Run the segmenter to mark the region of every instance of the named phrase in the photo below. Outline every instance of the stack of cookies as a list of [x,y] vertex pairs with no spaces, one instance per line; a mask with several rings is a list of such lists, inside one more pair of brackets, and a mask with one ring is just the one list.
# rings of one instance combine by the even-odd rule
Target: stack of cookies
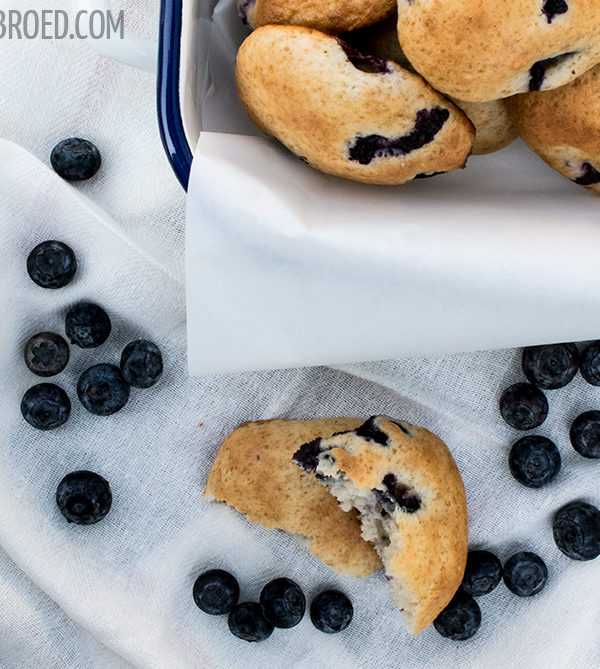
[[553,168],[578,184],[600,193],[600,4],[595,0],[515,0],[501,4],[492,0],[301,0],[239,0],[238,9],[243,21],[253,30],[238,51],[236,73],[239,99],[250,118],[263,133],[274,136],[301,159],[323,172],[367,183],[392,185],[465,167],[469,155],[495,152],[520,137]]

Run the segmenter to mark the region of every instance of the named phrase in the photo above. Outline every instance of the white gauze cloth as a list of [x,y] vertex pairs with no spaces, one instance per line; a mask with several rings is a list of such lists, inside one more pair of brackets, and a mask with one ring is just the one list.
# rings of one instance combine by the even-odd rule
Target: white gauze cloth
[[[510,446],[521,435],[504,424],[497,409],[501,390],[522,377],[517,350],[344,366],[189,378],[186,373],[183,256],[184,196],[162,153],[155,120],[153,76],[104,60],[76,40],[4,42],[0,70],[4,90],[0,107],[0,268],[3,286],[0,295],[0,406],[0,668],[5,669],[106,669],[132,667],[153,669],[410,667],[579,668],[600,666],[600,560],[579,564],[564,557],[553,544],[551,524],[554,511],[573,498],[600,504],[597,462],[582,459],[568,444],[570,421],[584,410],[599,408],[600,391],[578,377],[565,389],[548,392],[551,413],[537,432],[557,441],[564,467],[555,482],[539,491],[522,487],[508,474],[507,457]],[[503,561],[518,550],[533,550],[547,562],[550,578],[544,591],[531,599],[518,599],[502,585],[480,600],[484,620],[478,634],[467,642],[448,642],[431,627],[415,639],[407,636],[381,571],[363,580],[340,577],[285,534],[254,526],[230,508],[201,498],[212,459],[225,436],[244,420],[370,415],[384,413],[420,424],[439,434],[451,448],[465,481],[469,504],[471,545],[495,551]],[[193,604],[192,586],[199,573],[208,568],[227,568],[239,579],[242,600],[256,601],[265,582],[282,575],[298,581],[310,601],[322,588],[340,588],[352,599],[355,613],[351,626],[339,635],[323,635],[312,626],[308,616],[293,630],[277,630],[262,644],[249,644],[230,635],[225,617],[206,616]],[[24,366],[22,350],[27,337],[42,330],[63,331],[65,310],[80,300],[96,301],[110,313],[114,332],[101,348],[85,351],[72,347],[70,365],[53,380],[64,388],[74,404],[69,422],[55,431],[38,432],[23,421],[18,408],[25,389],[41,381]],[[79,404],[75,391],[78,375],[92,363],[117,362],[124,344],[141,335],[156,341],[164,353],[165,375],[149,390],[133,390],[128,406],[111,417],[93,417]],[[110,481],[114,499],[109,516],[94,526],[68,525],[55,504],[56,486],[64,475],[79,468],[97,471]],[[31,247],[51,237],[66,241],[76,252],[80,268],[72,284],[58,291],[41,290],[28,279],[24,263]],[[49,151],[58,140],[73,134],[89,138],[98,144],[104,160],[100,173],[87,183],[75,186],[62,181],[48,166]],[[150,34],[157,28],[158,2],[126,3],[128,27]],[[29,8],[42,9],[46,3],[30,0]]]

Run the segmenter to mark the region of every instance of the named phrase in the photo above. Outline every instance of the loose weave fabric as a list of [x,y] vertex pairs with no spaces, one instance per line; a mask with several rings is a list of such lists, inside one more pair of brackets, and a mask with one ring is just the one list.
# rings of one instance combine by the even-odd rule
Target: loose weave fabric
[[[551,413],[537,432],[556,440],[563,460],[563,470],[550,486],[535,491],[519,485],[508,473],[507,452],[520,434],[503,423],[497,408],[501,391],[522,378],[518,349],[345,366],[189,378],[186,373],[185,304],[183,275],[184,195],[169,168],[157,135],[153,76],[103,59],[78,40],[3,42],[0,69],[3,91],[0,101],[0,268],[2,283],[0,294],[0,545],[0,668],[5,669],[189,669],[290,667],[315,668],[540,668],[575,669],[600,666],[600,560],[581,564],[565,558],[553,544],[551,525],[554,511],[574,498],[600,505],[599,463],[578,456],[568,442],[569,423],[582,411],[600,408],[600,390],[577,378],[566,388],[548,392]],[[425,426],[440,435],[450,447],[464,478],[469,504],[471,546],[494,550],[503,561],[519,549],[537,552],[547,563],[550,577],[545,591],[530,599],[519,599],[502,586],[479,600],[484,618],[478,635],[465,642],[446,641],[431,627],[415,639],[407,636],[381,571],[365,579],[341,578],[284,533],[255,526],[227,506],[203,500],[202,491],[218,445],[241,421],[271,418],[310,418],[342,415],[366,417],[382,412]],[[230,635],[226,618],[203,615],[191,600],[194,580],[205,568],[229,569],[240,581],[241,599],[256,601],[265,582],[283,575],[299,582],[309,601],[322,589],[333,587],[348,593],[356,612],[350,628],[338,635],[322,635],[307,617],[293,630],[276,630],[266,642],[251,645]],[[53,380],[67,391],[74,406],[69,421],[56,431],[38,432],[23,421],[18,408],[25,389],[41,381],[24,366],[22,351],[27,337],[42,330],[63,331],[65,310],[80,300],[95,301],[108,311],[114,331],[102,347],[85,351],[72,347],[70,365]],[[78,402],[75,390],[78,374],[97,361],[117,363],[124,344],[140,336],[155,340],[164,353],[165,371],[160,383],[148,390],[133,389],[128,405],[110,418],[91,416]],[[66,473],[79,469],[95,470],[109,480],[115,501],[106,519],[93,526],[68,525],[53,501],[57,484]],[[30,249],[44,239],[60,239],[72,246],[79,260],[79,273],[70,285],[58,291],[43,290],[29,280],[24,264]],[[100,173],[86,184],[66,184],[49,167],[48,154],[56,141],[76,134],[97,143],[104,159]],[[157,30],[158,2],[140,0],[125,4],[129,28],[151,35]],[[43,9],[42,1],[30,0],[29,8]]]

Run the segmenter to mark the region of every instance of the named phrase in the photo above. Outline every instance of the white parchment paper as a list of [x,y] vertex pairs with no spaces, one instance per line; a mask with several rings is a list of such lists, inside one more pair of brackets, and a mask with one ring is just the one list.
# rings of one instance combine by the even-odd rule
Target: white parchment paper
[[233,70],[235,47],[244,34],[231,5],[218,4],[214,23],[206,19],[194,38],[220,44],[219,54],[210,56],[195,93],[206,119],[216,119],[200,135],[195,151],[187,203],[187,309],[190,370],[192,374],[327,364],[592,338],[600,331],[600,265],[596,256],[600,243],[600,203],[597,197],[556,174],[519,141],[495,155],[470,158],[467,169],[396,187],[381,187],[359,184],[322,174],[306,165],[270,138],[249,135],[235,96]]

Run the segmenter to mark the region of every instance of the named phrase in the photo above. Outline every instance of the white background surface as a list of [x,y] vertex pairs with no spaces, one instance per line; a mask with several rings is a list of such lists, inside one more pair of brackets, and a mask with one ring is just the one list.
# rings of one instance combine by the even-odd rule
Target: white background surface
[[[188,64],[182,76],[185,110],[196,100],[196,112],[186,111],[186,119],[202,116],[203,131],[195,148],[187,208],[188,337],[199,345],[190,351],[189,368],[193,374],[365,361],[407,355],[426,355],[590,338],[600,331],[600,271],[596,251],[600,244],[598,197],[555,173],[519,141],[494,155],[470,157],[466,169],[393,187],[377,187],[332,177],[314,170],[273,140],[249,135],[248,122],[236,98],[234,70],[236,49],[246,35],[232,0],[191,0],[185,4],[182,61]],[[215,323],[209,332],[203,325],[207,316]],[[215,4],[212,22],[205,16]],[[374,124],[362,132],[378,132]],[[356,72],[359,77],[381,76]]]
[[[555,439],[563,456],[563,472],[549,488],[536,491],[521,487],[507,474],[508,448],[519,435],[502,423],[497,410],[499,393],[520,378],[518,350],[323,368],[188,378],[186,372],[183,284],[183,195],[163,155],[156,128],[152,76],[98,58],[80,42],[4,42],[0,69],[3,91],[0,101],[0,271],[2,277],[0,335],[0,407],[0,668],[5,669],[50,669],[266,667],[430,667],[573,668],[600,666],[600,562],[573,563],[557,551],[550,535],[554,510],[576,497],[600,505],[599,463],[580,458],[568,444],[568,427],[575,416],[600,404],[600,389],[586,385],[580,377],[565,389],[549,392],[550,416],[538,432]],[[417,638],[407,637],[380,572],[364,580],[340,578],[283,534],[252,526],[229,508],[204,501],[201,495],[212,458],[225,435],[244,420],[274,417],[304,418],[381,413],[408,419],[436,431],[450,445],[466,482],[471,520],[471,545],[495,550],[503,560],[519,549],[536,551],[547,561],[550,575],[547,589],[531,600],[517,599],[502,586],[480,601],[484,623],[475,638],[463,643],[448,642],[430,628]],[[325,586],[345,590],[355,605],[355,619],[346,633],[329,637],[316,631],[307,618],[294,630],[276,632],[263,644],[247,644],[229,635],[225,619],[205,616],[192,603],[191,588],[197,574],[209,567],[229,568],[240,579],[242,598],[256,600],[263,584],[281,574],[297,579],[310,599]],[[69,367],[55,379],[70,395],[74,405],[70,421],[56,432],[39,433],[22,421],[18,408],[24,390],[38,381],[21,362],[23,341],[42,328],[61,330],[66,309],[83,298],[103,304],[113,319],[114,333],[97,351],[73,351]],[[92,417],[79,404],[73,391],[79,373],[91,363],[116,360],[125,342],[146,335],[159,343],[165,356],[165,376],[153,390],[135,391],[125,409],[110,418]],[[66,473],[85,467],[109,478],[114,496],[113,509],[101,523],[86,528],[67,525],[54,504],[55,486]],[[49,293],[32,284],[25,273],[26,254],[37,242],[57,237],[74,246],[81,270],[70,287]],[[48,153],[57,141],[72,134],[91,138],[102,149],[103,169],[89,183],[74,187],[61,181],[48,167]],[[154,33],[158,11],[154,2],[127,4],[128,27]],[[30,0],[31,9],[49,4]]]

